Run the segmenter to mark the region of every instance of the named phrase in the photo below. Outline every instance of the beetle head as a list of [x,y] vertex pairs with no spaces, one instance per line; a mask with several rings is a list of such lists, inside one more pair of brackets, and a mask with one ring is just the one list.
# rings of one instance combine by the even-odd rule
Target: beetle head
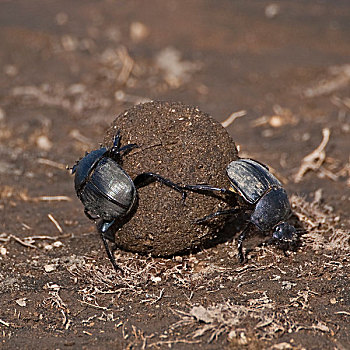
[[275,227],[272,238],[281,249],[285,250],[289,249],[294,250],[297,245],[298,240],[298,236],[295,227],[285,222],[282,222]]

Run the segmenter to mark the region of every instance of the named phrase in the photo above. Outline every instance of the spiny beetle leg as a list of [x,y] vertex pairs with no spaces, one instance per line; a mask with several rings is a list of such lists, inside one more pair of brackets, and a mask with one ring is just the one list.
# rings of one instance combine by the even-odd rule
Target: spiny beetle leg
[[225,215],[229,215],[234,213],[238,211],[240,209],[236,208],[233,208],[225,210],[215,212],[195,221],[198,225],[199,224],[205,223],[218,216]]
[[149,172],[145,172],[138,175],[134,180],[135,187],[138,189],[146,186],[156,181],[161,183],[181,193],[182,197],[183,201],[186,197],[186,194],[184,190],[184,187],[182,187],[163,177],[157,174]]
[[123,274],[124,272],[122,268],[118,266],[110,249],[108,243],[104,234],[101,230],[100,232],[100,235],[102,240],[105,247],[105,249],[109,259],[111,262],[116,272],[120,272],[119,271]]
[[122,156],[129,152],[130,151],[135,148],[136,148],[140,147],[136,144],[128,144],[122,147],[118,150],[120,154],[120,156]]
[[243,252],[243,242],[245,238],[247,233],[251,228],[252,224],[250,223],[248,223],[248,224],[240,234],[237,241],[238,241],[237,245],[238,251],[238,257],[240,262],[243,263],[245,259]]
[[111,226],[115,223],[115,220],[107,221],[108,220],[103,220],[99,228],[99,229],[104,235],[106,238],[106,233]]
[[218,192],[224,194],[231,195],[235,194],[233,192],[227,189],[223,188],[218,188],[203,184],[204,185],[187,185],[183,186],[184,189],[190,191],[198,193],[213,192]]
[[115,136],[114,142],[113,145],[112,150],[119,150],[120,146],[121,137],[120,132],[120,130],[118,130]]

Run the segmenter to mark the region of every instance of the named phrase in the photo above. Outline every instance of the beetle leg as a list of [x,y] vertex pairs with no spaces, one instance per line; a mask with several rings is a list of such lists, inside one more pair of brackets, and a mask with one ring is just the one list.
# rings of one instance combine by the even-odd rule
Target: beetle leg
[[252,225],[253,224],[249,223],[248,224],[240,234],[237,240],[238,242],[237,246],[238,250],[238,257],[240,262],[243,263],[245,258],[243,252],[243,242],[245,238],[247,233],[250,229]]
[[216,212],[208,215],[200,219],[198,219],[195,221],[197,224],[201,224],[206,222],[218,216],[225,215],[229,215],[234,213],[238,211],[240,209],[236,208],[230,208],[230,209],[219,211]]
[[120,130],[118,130],[116,134],[112,148],[109,151],[110,156],[116,160],[117,161],[125,154],[131,150],[139,146],[135,144],[128,144],[120,148],[120,143],[121,139]]
[[112,149],[115,149],[119,150],[121,137],[120,132],[120,130],[118,130],[115,136]]
[[102,220],[102,222],[97,225],[98,230],[103,233],[104,237],[113,242],[115,242],[115,239],[114,234],[109,233],[108,231],[111,226],[115,223],[115,221],[114,219],[110,221]]
[[184,187],[182,187],[163,177],[157,174],[149,172],[145,172],[147,173],[142,173],[137,176],[136,177],[133,182],[134,182],[136,188],[138,189],[146,186],[155,181],[159,182],[181,193],[183,201],[185,200],[186,196],[186,192],[184,191]]
[[120,272],[124,273],[123,269],[122,268],[118,266],[110,249],[107,241],[105,236],[104,235],[104,234],[101,229],[100,231],[100,235],[106,250],[108,257],[112,264],[116,272],[120,271]]
[[140,147],[136,144],[128,144],[124,146],[119,149],[118,152],[119,153],[121,157],[130,151],[135,148],[136,148]]
[[204,185],[186,185],[182,187],[185,189],[194,192],[198,193],[209,192],[218,192],[223,194],[230,195],[230,196],[235,195],[232,191],[224,188],[218,188],[203,184]]

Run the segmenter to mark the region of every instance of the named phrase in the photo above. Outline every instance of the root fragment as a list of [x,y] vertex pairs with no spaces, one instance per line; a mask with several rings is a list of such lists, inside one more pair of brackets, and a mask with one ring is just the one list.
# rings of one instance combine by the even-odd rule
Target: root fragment
[[302,178],[303,178],[307,171],[312,170],[316,172],[319,172],[335,181],[339,178],[339,177],[323,167],[322,166],[326,158],[325,148],[328,143],[330,136],[330,130],[327,128],[322,129],[323,139],[319,146],[312,152],[308,155],[303,158],[299,169],[297,173],[294,178],[294,182],[297,183],[301,182]]

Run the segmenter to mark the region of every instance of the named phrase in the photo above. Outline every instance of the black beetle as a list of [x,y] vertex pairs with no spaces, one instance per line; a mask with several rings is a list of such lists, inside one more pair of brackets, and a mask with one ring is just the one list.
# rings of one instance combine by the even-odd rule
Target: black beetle
[[[296,246],[298,237],[295,228],[284,221],[291,215],[291,209],[287,194],[282,185],[269,171],[268,167],[252,159],[239,159],[230,163],[227,167],[226,171],[231,185],[231,189],[219,188],[213,187],[209,185],[185,185],[184,189],[199,193],[214,192],[219,192],[231,198],[239,195],[252,210],[248,223],[238,237],[238,255],[241,262],[244,262],[243,247],[243,242],[248,231],[255,226],[262,232],[274,231],[270,242],[275,243],[284,250],[291,248],[292,249]],[[217,216],[230,214],[238,212],[241,209],[237,206],[226,210],[218,211],[196,221],[198,223],[205,223]]]
[[115,224],[122,225],[135,208],[137,201],[137,189],[145,186],[155,181],[157,181],[181,193],[184,201],[185,193],[181,187],[157,174],[146,172],[139,174],[133,181],[127,173],[122,168],[122,158],[125,154],[138,146],[135,144],[130,144],[120,147],[121,136],[119,130],[115,137],[113,146],[110,148],[102,147],[87,154],[72,167],[72,174],[75,174],[75,190],[78,197],[84,205],[84,214],[91,220],[95,221],[105,247],[107,254],[116,271],[121,269],[116,263],[106,240],[115,241],[114,234],[108,233],[109,228]]

